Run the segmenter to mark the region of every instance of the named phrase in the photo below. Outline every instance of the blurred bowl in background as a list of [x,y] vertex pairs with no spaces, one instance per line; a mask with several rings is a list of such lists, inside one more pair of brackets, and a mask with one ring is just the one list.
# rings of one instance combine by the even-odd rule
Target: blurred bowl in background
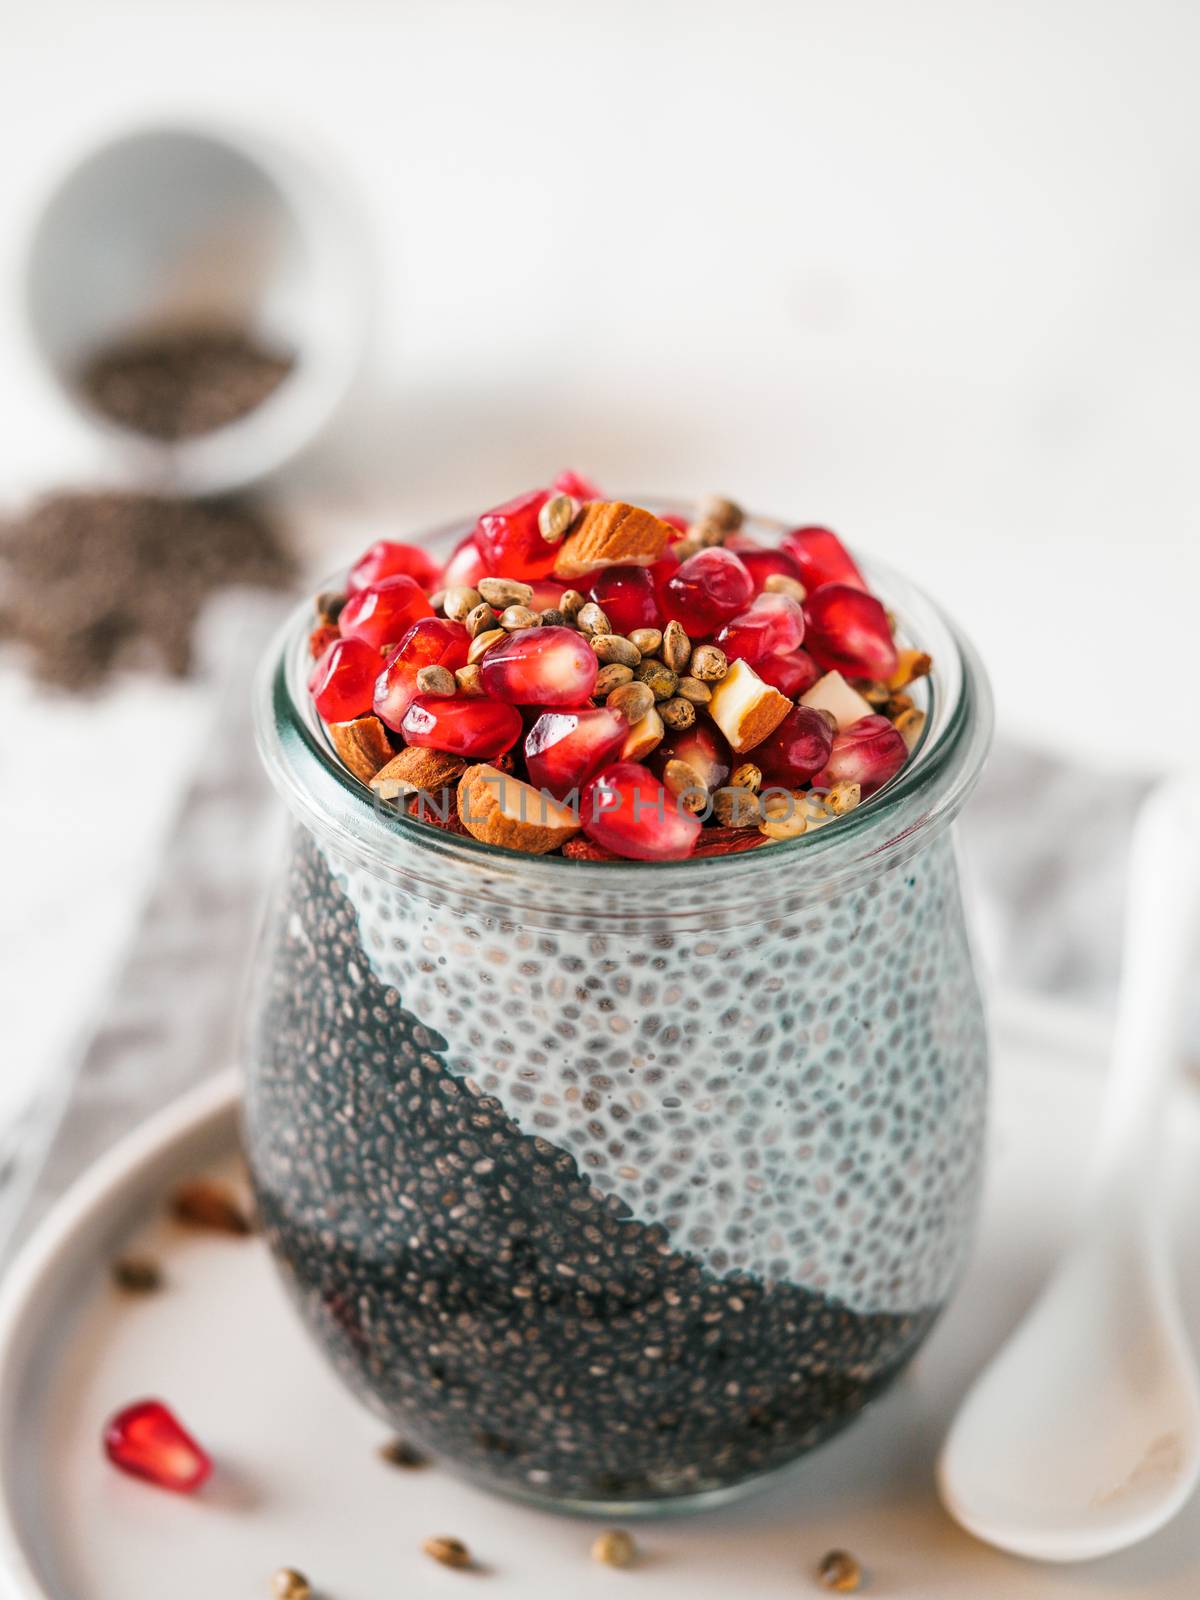
[[[345,190],[304,157],[255,134],[222,127],[162,124],[127,132],[91,151],[58,181],[34,226],[26,260],[26,299],[34,345],[63,395],[121,460],[122,475],[193,496],[240,489],[282,466],[323,431],[344,398],[364,357],[373,284],[366,230]],[[116,421],[94,405],[84,380],[90,361],[127,341],[204,328],[238,330],[264,348],[290,356],[288,371],[266,397],[239,418],[184,438],[160,439]]]

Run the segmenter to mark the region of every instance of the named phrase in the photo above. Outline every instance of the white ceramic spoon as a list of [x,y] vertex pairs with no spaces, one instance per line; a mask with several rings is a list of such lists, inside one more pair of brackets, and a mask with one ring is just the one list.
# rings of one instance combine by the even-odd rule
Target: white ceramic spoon
[[1182,1001],[1200,980],[1196,940],[1200,925],[1200,785],[1175,779],[1150,795],[1135,823],[1118,1018],[1094,1198],[1085,1225],[1028,1315],[971,1388],[947,1437],[937,1472],[946,1509],[969,1531],[995,1546],[1032,1558],[1071,1562],[1106,1555],[1146,1537],[1179,1512],[1200,1476],[1200,1389],[1174,1291],[1160,1193],[1166,1114],[1175,1072]]

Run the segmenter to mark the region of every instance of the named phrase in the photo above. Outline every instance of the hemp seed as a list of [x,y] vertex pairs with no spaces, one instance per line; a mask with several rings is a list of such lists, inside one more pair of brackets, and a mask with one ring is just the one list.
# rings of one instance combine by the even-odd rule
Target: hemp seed
[[642,660],[634,670],[635,680],[647,685],[653,693],[655,700],[662,701],[668,700],[675,694],[678,683],[678,675],[658,659],[652,658]]
[[633,681],[633,673],[630,667],[618,662],[614,662],[602,667],[597,675],[593,692],[593,698],[605,698],[614,690]]
[[495,627],[488,630],[477,633],[474,637],[468,651],[468,664],[476,664],[487,652],[494,645],[508,636],[502,628]]
[[629,639],[617,634],[593,634],[589,642],[599,661],[604,664],[620,664],[631,669],[637,666],[641,659],[641,652]]
[[682,697],[677,696],[664,701],[659,707],[659,713],[665,725],[677,731],[686,729],[694,725],[696,720],[696,708],[692,702]]
[[632,631],[628,636],[631,641],[643,656],[654,655],[659,652],[662,642],[662,631],[656,628],[641,628]]
[[457,1569],[466,1569],[473,1565],[470,1553],[466,1545],[456,1538],[448,1536],[435,1536],[425,1540],[422,1547],[425,1553],[444,1566]]
[[637,1554],[636,1544],[632,1536],[623,1529],[610,1529],[600,1534],[594,1541],[591,1548],[593,1560],[606,1565],[619,1568],[626,1568],[633,1564]]
[[724,678],[728,671],[728,662],[724,652],[717,646],[705,644],[699,646],[693,651],[689,665],[690,675],[704,682],[716,682]]
[[680,677],[677,687],[677,693],[685,699],[696,705],[705,705],[711,700],[712,694],[708,686],[693,676],[685,675]]
[[807,596],[807,590],[804,584],[788,575],[781,573],[773,573],[767,576],[763,585],[764,592],[781,594],[794,599],[798,602],[803,602]]
[[488,602],[483,602],[471,610],[465,619],[465,625],[472,638],[476,637],[481,633],[496,628],[498,619],[497,614]]
[[600,606],[594,602],[587,602],[579,608],[574,618],[576,627],[587,635],[608,634],[612,633],[612,626],[606,614]]
[[526,605],[514,604],[506,607],[500,616],[499,621],[502,628],[509,632],[540,626],[540,616]]
[[729,499],[718,495],[710,494],[703,497],[698,506],[697,520],[715,525],[727,533],[736,532],[744,523],[744,513],[741,507]]
[[862,1579],[862,1569],[856,1558],[847,1551],[835,1550],[827,1553],[820,1562],[817,1571],[818,1582],[827,1590],[840,1593],[852,1593],[859,1590]]
[[284,1567],[277,1570],[271,1579],[271,1588],[276,1600],[310,1600],[311,1586],[304,1574],[294,1568]]
[[478,664],[470,664],[455,671],[454,676],[456,681],[458,692],[465,696],[478,697],[484,694],[481,670]]
[[418,670],[416,677],[416,685],[419,693],[444,697],[453,696],[457,686],[455,677],[446,667],[439,665],[428,665]]
[[747,789],[755,793],[761,788],[762,780],[761,770],[752,762],[743,762],[733,770],[730,781],[734,786]]
[[559,608],[569,621],[573,621],[586,603],[584,596],[576,590],[567,588],[559,598]]
[[674,673],[681,673],[688,664],[692,654],[691,642],[682,626],[676,621],[669,621],[663,633],[661,651],[661,659]]
[[443,610],[446,617],[455,621],[464,622],[475,608],[480,605],[482,597],[476,588],[464,586],[456,586],[445,591],[443,602]]
[[623,717],[631,726],[641,721],[654,706],[654,693],[650,686],[642,682],[631,681],[611,691],[607,696],[606,703],[609,708]]
[[750,827],[762,821],[762,809],[757,795],[748,790],[734,786],[726,786],[716,791],[712,798],[714,814],[721,825],[735,828]]
[[541,536],[547,543],[556,544],[562,540],[578,512],[578,506],[571,496],[561,493],[553,496],[543,504],[538,513],[538,525]]
[[479,580],[477,587],[483,600],[492,606],[502,609],[511,605],[529,606],[533,598],[533,589],[529,584],[513,579],[498,577],[487,577]]
[[539,613],[540,625],[544,627],[555,626],[569,626],[570,620],[564,612],[557,608],[546,608]]

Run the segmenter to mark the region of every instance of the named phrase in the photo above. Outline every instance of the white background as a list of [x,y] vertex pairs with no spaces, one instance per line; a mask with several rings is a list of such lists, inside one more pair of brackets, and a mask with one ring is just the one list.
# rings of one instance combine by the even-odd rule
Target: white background
[[[31,363],[17,292],[27,228],[56,173],[95,137],[149,116],[228,115],[314,148],[338,165],[369,219],[381,292],[371,389],[331,440],[287,485],[327,566],[366,531],[396,533],[504,498],[568,464],[622,489],[723,492],[795,520],[822,520],[913,574],[955,611],[985,653],[1007,734],[1123,772],[1188,757],[1198,732],[1193,690],[1200,581],[1195,441],[1200,360],[1200,8],[1177,0],[1011,3],[606,0],[606,4],[220,0],[2,0],[0,17],[0,495],[95,473],[99,464]],[[195,690],[142,686],[96,708],[37,703],[12,671],[0,675],[0,960],[9,996],[9,1045],[29,1060],[49,1059],[84,1014],[131,918],[181,779],[200,751],[205,710]]]

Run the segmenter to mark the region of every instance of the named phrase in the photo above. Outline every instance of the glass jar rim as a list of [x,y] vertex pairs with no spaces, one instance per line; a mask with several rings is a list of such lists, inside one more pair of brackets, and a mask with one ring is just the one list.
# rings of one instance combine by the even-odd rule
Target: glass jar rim
[[[570,892],[582,901],[626,902],[647,895],[647,875],[669,874],[753,910],[777,895],[782,868],[790,889],[815,896],[851,886],[911,857],[955,817],[977,781],[992,738],[992,698],[985,671],[971,644],[946,614],[922,590],[881,562],[859,560],[874,589],[895,614],[901,639],[929,652],[934,667],[913,696],[928,715],[913,756],[888,784],[830,826],[756,849],[668,862],[598,861],[554,855],[534,856],[484,843],[389,809],[382,811],[374,795],[338,758],[307,693],[308,640],[313,624],[311,597],[288,616],[265,653],[255,689],[255,725],[259,752],[268,774],[296,817],[337,851],[373,873],[421,883],[436,894],[450,874],[473,873],[472,893],[499,906],[537,905],[541,894]],[[469,532],[474,521],[458,521],[430,532],[419,542],[435,551]],[[791,525],[759,516],[747,519],[747,530],[781,537]],[[688,506],[648,496],[636,502],[660,511],[688,513]],[[321,587],[338,590],[343,574]]]

